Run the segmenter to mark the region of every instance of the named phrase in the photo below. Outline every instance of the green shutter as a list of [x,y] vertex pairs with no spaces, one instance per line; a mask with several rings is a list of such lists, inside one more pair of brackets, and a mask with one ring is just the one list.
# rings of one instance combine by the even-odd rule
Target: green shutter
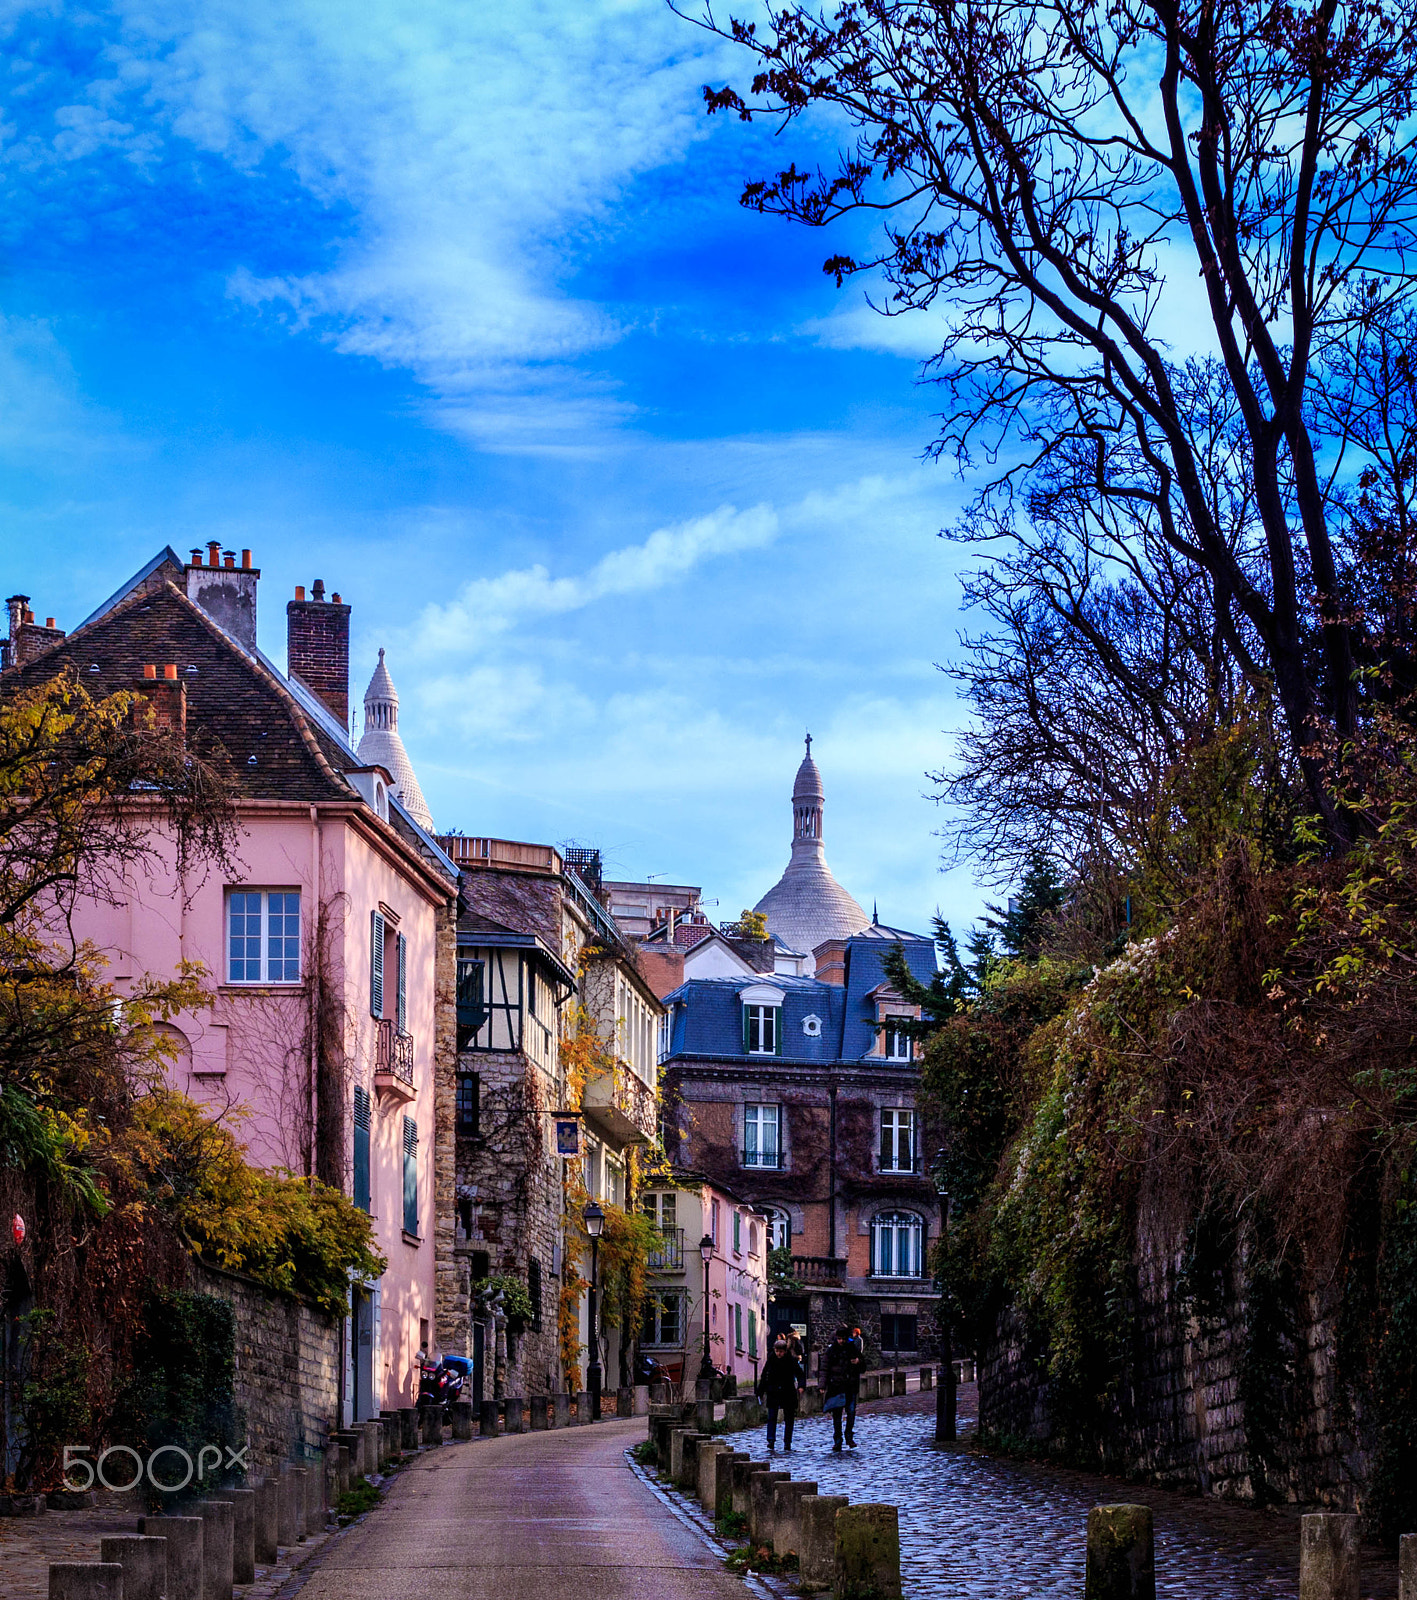
[[384,1010],[384,962],[385,922],[381,913],[376,910],[371,913],[371,940],[370,1013],[377,1018],[382,1018]]
[[782,1055],[781,1007],[772,1008],[774,1036],[774,1054]]
[[403,1172],[403,1228],[406,1233],[417,1236],[418,1232],[417,1179],[417,1148],[418,1140],[416,1120],[405,1115],[403,1122],[404,1167]]
[[400,933],[397,937],[397,1027],[401,1033],[407,1033],[407,938]]
[[743,1050],[745,1054],[749,1052],[749,1007],[745,1004],[741,1006],[742,1018]]
[[371,1116],[369,1094],[361,1086],[355,1086],[354,1093],[353,1169],[352,1197],[355,1205],[366,1213],[370,1212],[370,1132]]

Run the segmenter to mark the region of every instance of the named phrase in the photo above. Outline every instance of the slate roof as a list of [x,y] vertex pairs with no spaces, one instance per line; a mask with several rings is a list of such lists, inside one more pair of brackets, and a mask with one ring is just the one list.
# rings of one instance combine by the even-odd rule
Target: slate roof
[[[665,1005],[674,1007],[669,1055],[782,1064],[822,1064],[857,1061],[872,1054],[878,1038],[873,992],[886,982],[883,963],[890,950],[900,943],[910,971],[924,983],[935,974],[938,964],[933,940],[899,930],[873,929],[848,941],[845,985],[782,974],[690,979],[666,996]],[[780,1055],[748,1056],[743,1042],[742,991],[755,986],[770,986],[782,991]],[[818,1036],[804,1033],[803,1021],[815,1015],[822,1026]]]

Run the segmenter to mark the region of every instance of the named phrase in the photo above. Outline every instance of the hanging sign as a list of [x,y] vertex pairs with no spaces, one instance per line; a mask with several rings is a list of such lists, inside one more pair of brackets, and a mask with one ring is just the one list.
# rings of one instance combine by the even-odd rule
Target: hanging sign
[[557,1119],[556,1124],[556,1147],[558,1156],[574,1158],[580,1155],[579,1129],[579,1121],[575,1119]]
[[25,1220],[20,1214],[16,1213],[13,1218],[11,1232],[16,1245],[22,1244],[25,1238],[27,1230]]

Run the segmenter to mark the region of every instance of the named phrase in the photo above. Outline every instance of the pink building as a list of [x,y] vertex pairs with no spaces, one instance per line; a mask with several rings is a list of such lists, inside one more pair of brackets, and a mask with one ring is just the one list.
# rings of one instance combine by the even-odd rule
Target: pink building
[[[768,1218],[725,1186],[685,1173],[672,1185],[652,1185],[642,1196],[640,1208],[658,1224],[663,1244],[650,1258],[646,1312],[640,1338],[641,1350],[665,1367],[672,1381],[693,1380],[700,1372],[707,1314],[709,1356],[716,1370],[735,1373],[741,1393],[751,1391],[767,1351],[767,1253],[771,1245]],[[709,1242],[705,1299],[705,1239]]]
[[440,1040],[451,1050],[456,870],[438,846],[397,733],[397,697],[381,660],[370,686],[372,748],[357,755],[348,735],[349,607],[317,584],[288,604],[288,670],[283,673],[255,645],[259,570],[214,544],[187,562],[166,548],[71,633],[29,624],[27,596],[13,599],[3,685],[10,690],[72,668],[95,696],[137,688],[196,751],[224,750],[236,777],[239,867],[226,878],[213,870],[179,883],[176,868],[129,882],[115,904],[86,904],[78,931],[106,952],[118,988],[144,973],[169,973],[183,960],[200,962],[209,974],[211,1004],[172,1026],[175,1087],[232,1118],[254,1161],[336,1183],[369,1211],[387,1270],[377,1282],[355,1286],[343,1336],[343,1422],[414,1403],[420,1343],[431,1343],[434,1314],[434,1068]]

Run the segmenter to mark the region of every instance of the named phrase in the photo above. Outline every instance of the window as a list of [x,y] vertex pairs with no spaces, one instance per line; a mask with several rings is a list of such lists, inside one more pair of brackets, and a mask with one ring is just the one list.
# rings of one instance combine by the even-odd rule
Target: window
[[889,1016],[884,1019],[885,1023],[883,1034],[883,1054],[888,1060],[907,1061],[913,1059],[913,1041],[899,1025],[913,1019],[896,1016]]
[[619,1206],[622,1202],[624,1168],[620,1164],[612,1160],[607,1156],[604,1163],[605,1183],[604,1198],[612,1205]]
[[477,1034],[487,1020],[487,1009],[484,1001],[485,963],[477,959],[459,958],[457,962],[456,1002],[457,1050],[461,1052],[472,1048]]
[[889,1109],[881,1110],[880,1133],[880,1170],[884,1172],[913,1172],[915,1167],[915,1114],[913,1110]]
[[749,1227],[749,1252],[750,1256],[756,1256],[758,1253],[758,1229],[756,1223],[750,1222]]
[[677,1198],[673,1192],[659,1194],[649,1193],[644,1195],[641,1204],[642,1213],[649,1217],[663,1232],[677,1227]]
[[532,1309],[531,1324],[532,1331],[540,1331],[542,1327],[542,1269],[538,1258],[530,1257],[528,1263],[527,1287]]
[[378,910],[371,912],[371,953],[369,1010],[373,1017],[382,1018],[384,1014],[384,965],[386,932],[385,919]]
[[227,896],[227,981],[231,983],[296,983],[300,981],[300,894],[298,890],[231,890]]
[[911,1278],[920,1276],[922,1251],[922,1225],[919,1217],[909,1213],[891,1212],[877,1217],[872,1224],[872,1272],[874,1276]]
[[682,1297],[679,1291],[669,1290],[656,1293],[648,1297],[646,1302],[640,1342],[646,1346],[676,1347],[682,1344]]
[[881,1347],[883,1351],[900,1352],[915,1352],[918,1347],[918,1317],[912,1314],[881,1313]]
[[354,1089],[353,1177],[353,1203],[368,1214],[371,1208],[370,1187],[370,1139],[371,1117],[370,1097],[367,1091],[358,1085]]
[[733,1217],[733,1253],[741,1255],[742,1251],[742,1214],[735,1210]]
[[780,1007],[760,1004],[744,1005],[744,1048],[750,1054],[779,1054],[780,1020]]
[[417,1153],[418,1139],[416,1119],[405,1115],[403,1119],[403,1229],[407,1234],[418,1236]]
[[720,1202],[716,1199],[711,1201],[710,1214],[710,1236],[714,1244],[718,1245],[720,1234],[719,1222],[720,1216]]
[[479,1136],[480,1114],[480,1074],[460,1071],[457,1078],[456,1105],[456,1133],[469,1137]]
[[740,1353],[744,1348],[744,1335],[743,1308],[741,1304],[734,1307],[735,1332],[735,1349]]
[[757,1313],[755,1309],[750,1307],[748,1313],[748,1355],[751,1360],[756,1360],[758,1355],[757,1328]]
[[743,1167],[776,1168],[780,1166],[779,1118],[780,1108],[776,1105],[746,1105],[744,1109],[744,1146]]
[[400,933],[397,937],[397,985],[396,1024],[400,1033],[407,1033],[407,958],[408,940]]
[[785,1212],[774,1209],[768,1212],[768,1249],[790,1248],[791,1240],[791,1220],[789,1215]]

